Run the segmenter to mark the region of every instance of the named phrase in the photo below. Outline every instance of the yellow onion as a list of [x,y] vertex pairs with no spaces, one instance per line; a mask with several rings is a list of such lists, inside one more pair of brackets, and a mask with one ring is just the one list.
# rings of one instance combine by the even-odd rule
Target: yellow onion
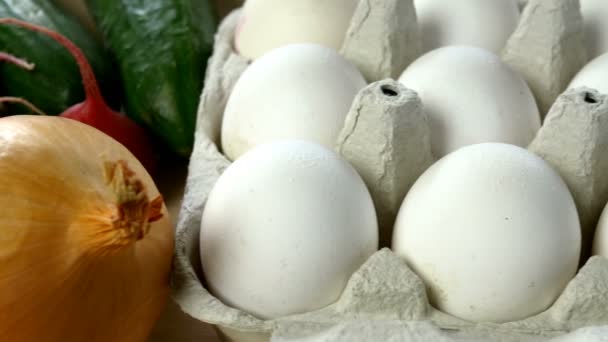
[[173,231],[163,201],[153,181],[143,167],[125,147],[96,129],[73,120],[58,117],[14,116],[0,119],[0,341],[14,342],[95,341],[145,341],[164,307],[169,291],[168,282],[173,250]]

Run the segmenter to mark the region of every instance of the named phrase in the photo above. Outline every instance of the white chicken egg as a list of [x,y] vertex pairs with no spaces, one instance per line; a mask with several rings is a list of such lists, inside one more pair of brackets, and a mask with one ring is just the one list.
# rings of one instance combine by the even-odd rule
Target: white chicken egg
[[294,43],[314,43],[339,50],[342,44],[359,0],[334,0],[328,1],[306,0],[246,0],[240,21],[235,37],[236,48],[240,54],[248,58],[255,59],[275,48]]
[[296,139],[309,140],[333,148],[355,97],[360,90],[367,84],[360,72],[333,49],[313,44],[294,44],[276,49],[254,62],[238,80],[230,96],[225,110],[222,129],[222,143],[225,154],[233,160],[259,144],[284,139]]
[[353,167],[332,151],[320,145],[303,141],[283,141],[263,145],[251,151],[235,162],[223,173],[211,192],[205,206],[201,224],[200,247],[203,271],[210,291],[226,304],[266,319],[315,310],[330,304],[338,299],[350,277],[378,248],[378,231],[376,215],[371,197],[364,183]]
[[398,214],[393,237],[393,250],[405,258],[414,271],[426,282],[431,303],[440,310],[469,321],[507,322],[526,318],[545,310],[553,303],[576,273],[581,249],[581,231],[575,203],[564,181],[544,160],[525,149],[512,145],[496,143],[485,143],[466,147],[448,155],[429,168],[418,180],[407,195]]
[[576,88],[584,86],[590,88],[595,89],[601,93],[608,94],[608,53],[606,53],[597,57],[591,61],[578,72],[571,82],[568,88]]
[[432,151],[439,158],[463,146],[486,142],[500,142],[526,146],[531,142],[540,127],[540,114],[532,93],[525,81],[500,60],[498,56],[484,49],[464,46],[449,46],[432,51],[420,57],[404,71],[399,80],[404,85],[418,93],[424,105],[424,109],[429,118],[432,137]]
[[604,0],[580,0],[580,5],[584,23],[585,35],[585,39],[589,54],[589,58],[594,58],[604,53],[608,52],[608,1]]
[[434,0],[415,0],[414,2],[421,29],[423,41],[423,51],[429,51],[441,47],[451,45],[469,45],[484,48],[498,54],[502,50],[510,36],[515,30],[519,21],[519,6],[517,0],[460,0],[456,1]]
[[599,221],[595,235],[593,249],[593,254],[602,256],[608,258],[608,204],[604,209]]

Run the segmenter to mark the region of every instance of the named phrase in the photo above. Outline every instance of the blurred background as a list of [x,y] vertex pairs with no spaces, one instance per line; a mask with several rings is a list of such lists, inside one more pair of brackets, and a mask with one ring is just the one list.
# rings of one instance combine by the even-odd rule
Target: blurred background
[[[88,17],[86,9],[85,0],[53,0],[57,3],[63,6],[80,18],[84,18]],[[220,18],[225,16],[227,14],[233,9],[240,6],[244,0],[214,0],[217,11]],[[94,28],[93,27],[93,23],[89,16],[89,20],[84,20],[86,21],[85,26],[90,29]]]
[[[209,325],[202,324],[183,313],[175,303],[170,302],[164,314],[158,323],[151,337],[150,342],[220,342],[213,328]],[[174,219],[177,217],[177,213],[183,194],[183,183],[187,174],[187,166],[184,165],[161,178],[158,185],[167,199],[168,205]],[[232,10],[242,5],[243,1],[239,0],[215,0],[216,8],[218,12],[218,16],[222,18]],[[81,0],[56,0],[65,2],[72,1],[83,1]],[[176,179],[181,181],[176,184]],[[79,10],[83,11],[84,7]]]
[[228,13],[233,9],[240,6],[241,5],[243,1],[239,0],[215,0],[217,11],[218,9],[218,15],[222,17],[226,15]]

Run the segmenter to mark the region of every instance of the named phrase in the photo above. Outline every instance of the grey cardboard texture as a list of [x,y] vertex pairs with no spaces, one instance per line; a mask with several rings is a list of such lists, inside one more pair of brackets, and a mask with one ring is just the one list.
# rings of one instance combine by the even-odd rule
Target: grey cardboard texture
[[[377,252],[352,276],[340,298],[333,304],[317,311],[266,321],[224,304],[205,289],[199,254],[199,230],[205,201],[214,184],[231,162],[221,154],[219,138],[224,107],[235,82],[248,65],[248,61],[236,54],[231,43],[241,10],[236,10],[224,20],[216,36],[215,50],[208,67],[205,87],[200,100],[195,145],[191,158],[185,195],[178,221],[174,265],[171,283],[173,296],[183,311],[201,322],[215,325],[226,341],[321,341],[549,341],[604,341],[608,324],[608,258],[591,257],[554,304],[546,311],[524,320],[500,324],[467,322],[438,311],[429,304],[424,284],[405,262],[386,248]],[[380,233],[386,245],[399,204],[413,183],[434,160],[430,150],[430,132],[421,102],[416,93],[391,80],[417,56],[419,45],[412,0],[361,0],[341,53],[362,69],[371,84],[359,93],[345,121],[345,126],[336,143],[336,150],[356,167],[369,188],[380,216]],[[568,90],[557,98],[530,149],[546,160],[561,173],[573,194],[582,219],[584,233],[588,238],[608,196],[608,98],[590,89]],[[572,11],[579,11],[577,0],[531,0],[528,5],[545,1]],[[409,28],[415,31],[400,42],[387,32],[400,32]],[[528,20],[540,20],[537,15],[523,15],[520,27],[530,27]],[[551,93],[554,81],[548,80],[537,84]],[[518,39],[511,38],[509,49],[523,51],[526,47],[514,47]],[[370,64],[370,56],[376,56],[377,67]],[[348,51],[369,50],[356,56]],[[548,39],[559,44],[564,40],[554,37]],[[529,39],[520,39],[521,44],[531,44]],[[395,16],[410,19],[406,21],[395,20]],[[572,31],[556,30],[556,35]],[[396,60],[408,61],[401,65]]]

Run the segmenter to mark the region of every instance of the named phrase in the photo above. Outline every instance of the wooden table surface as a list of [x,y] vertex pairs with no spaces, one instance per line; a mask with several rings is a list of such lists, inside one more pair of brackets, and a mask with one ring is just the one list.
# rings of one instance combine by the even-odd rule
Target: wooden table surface
[[149,342],[220,342],[212,326],[199,322],[183,313],[175,303],[171,302],[162,316],[154,330]]
[[[170,301],[165,311],[156,326],[149,341],[152,342],[220,342],[212,326],[199,322],[182,312],[174,302]],[[172,220],[175,224],[183,196],[186,177],[187,177],[187,163],[183,162],[172,165],[169,167],[164,167],[164,171],[156,179],[156,183],[164,198]]]

